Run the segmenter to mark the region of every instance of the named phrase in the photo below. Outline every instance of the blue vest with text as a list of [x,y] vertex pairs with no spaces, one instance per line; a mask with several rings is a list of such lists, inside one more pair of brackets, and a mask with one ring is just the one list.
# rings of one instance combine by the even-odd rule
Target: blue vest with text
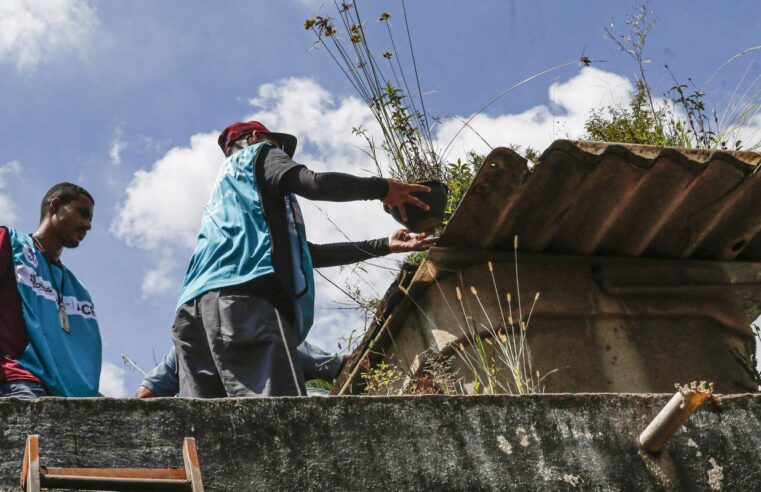
[[[272,258],[272,241],[260,198],[255,176],[255,167],[259,151],[269,143],[261,143],[243,148],[225,160],[219,170],[210,200],[205,207],[195,249],[192,255],[182,286],[177,308],[210,290],[242,284],[258,277],[274,273]],[[303,220],[295,195],[284,196],[288,220],[293,258],[295,291],[297,344],[304,340],[313,322],[314,310],[314,283],[312,262],[307,243]]]
[[[8,227],[17,286],[21,298],[22,312],[27,332],[28,344],[18,361],[20,365],[39,378],[53,396],[78,397],[97,396],[102,359],[100,335],[95,310],[89,293],[69,270],[48,262],[35,245],[30,235]],[[57,302],[59,293],[62,288],[64,310],[69,318],[69,331],[63,329]]]

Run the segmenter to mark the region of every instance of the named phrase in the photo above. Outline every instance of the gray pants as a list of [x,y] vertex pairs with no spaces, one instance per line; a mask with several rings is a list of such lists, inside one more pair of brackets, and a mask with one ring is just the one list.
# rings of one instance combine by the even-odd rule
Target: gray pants
[[[278,321],[278,315],[269,300],[231,288],[210,291],[185,304],[178,310],[172,330],[179,365],[180,397],[198,397],[202,398],[264,396],[294,396],[306,394],[302,370],[297,357],[295,338],[290,321],[281,316],[282,330],[285,334],[285,344]],[[289,360],[289,352],[293,367]]]

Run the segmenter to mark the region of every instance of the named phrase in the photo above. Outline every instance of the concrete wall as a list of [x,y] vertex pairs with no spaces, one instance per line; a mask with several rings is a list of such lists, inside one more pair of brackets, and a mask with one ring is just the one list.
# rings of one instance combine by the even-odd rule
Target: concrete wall
[[100,399],[44,399],[33,403],[4,398],[0,403],[0,490],[12,490],[18,482],[25,436],[34,432],[41,435],[41,464],[55,466],[181,466],[180,449],[183,435],[196,437],[206,490],[645,490],[682,489],[697,490],[758,490],[761,485],[761,396],[725,397],[722,413],[714,413],[708,405],[699,410],[656,459],[639,453],[635,440],[639,433],[671,396],[585,394],[517,397],[362,397],[199,400],[159,399],[151,401]]

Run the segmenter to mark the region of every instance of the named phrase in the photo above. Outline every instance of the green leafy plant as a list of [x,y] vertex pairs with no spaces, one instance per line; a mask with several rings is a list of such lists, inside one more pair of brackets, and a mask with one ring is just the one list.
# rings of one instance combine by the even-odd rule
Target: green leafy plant
[[[646,66],[652,62],[646,56],[648,36],[658,21],[649,7],[649,1],[636,6],[634,13],[625,18],[627,29],[624,34],[615,34],[613,20],[605,32],[606,37],[617,45],[619,49],[634,60],[638,69],[636,89],[628,108],[613,106],[593,111],[585,124],[586,138],[599,141],[731,150],[756,150],[761,148],[761,139],[751,135],[747,142],[742,140],[743,127],[756,118],[761,110],[761,76],[746,85],[744,75],[737,85],[731,98],[720,118],[718,109],[708,109],[705,90],[696,86],[691,78],[687,78],[687,83],[680,82],[667,65],[665,67],[672,79],[674,84],[659,102],[653,95],[652,86],[648,83]],[[718,68],[714,75],[728,64],[742,56],[761,48],[757,46],[737,53]]]
[[319,395],[328,395],[333,388],[334,382],[322,379],[316,379],[305,382],[306,387],[309,392]]
[[[484,160],[484,156],[470,151],[465,162],[458,158],[457,162],[446,164],[446,185],[448,189],[447,201],[442,224],[434,231],[434,235],[440,235],[456,210],[473,181]],[[427,252],[412,252],[405,258],[405,262],[414,265],[419,265],[427,257]]]
[[442,230],[446,225],[472,183],[483,162],[485,156],[470,152],[466,161],[464,163],[460,158],[455,162],[446,165],[448,178],[446,183],[449,191],[445,213],[444,220],[441,227]]
[[[648,100],[648,88],[640,81],[628,107],[616,106],[609,106],[603,109],[593,110],[585,123],[586,139],[596,141],[642,144],[673,146],[683,144],[683,126],[681,122],[675,120],[673,114],[669,108],[664,106],[652,112]],[[671,128],[662,124],[663,121],[673,121],[677,131],[671,131]]]
[[364,392],[371,395],[376,395],[388,396],[397,392],[397,384],[403,379],[403,372],[394,364],[389,364],[382,360],[376,367],[369,368],[366,372],[362,372],[360,376],[364,381]]

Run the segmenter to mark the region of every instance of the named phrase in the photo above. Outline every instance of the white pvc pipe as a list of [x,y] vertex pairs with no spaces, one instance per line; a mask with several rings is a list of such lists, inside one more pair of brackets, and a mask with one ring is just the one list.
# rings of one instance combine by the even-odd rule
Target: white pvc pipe
[[663,448],[670,437],[687,421],[697,408],[701,406],[711,393],[706,391],[687,391],[683,392],[677,392],[640,435],[639,440],[640,447],[649,453],[657,453]]

